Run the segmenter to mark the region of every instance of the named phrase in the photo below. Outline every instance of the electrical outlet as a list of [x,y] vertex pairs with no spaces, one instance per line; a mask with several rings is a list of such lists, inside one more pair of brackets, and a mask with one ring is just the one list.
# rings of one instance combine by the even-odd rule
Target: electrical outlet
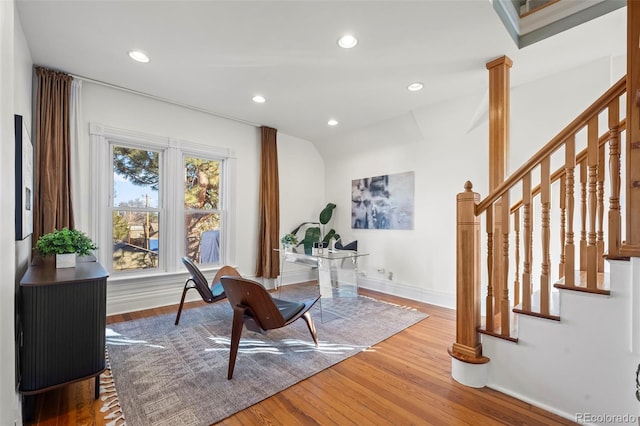
[[384,274],[385,272],[385,268],[381,267],[377,269],[377,272],[380,273]]

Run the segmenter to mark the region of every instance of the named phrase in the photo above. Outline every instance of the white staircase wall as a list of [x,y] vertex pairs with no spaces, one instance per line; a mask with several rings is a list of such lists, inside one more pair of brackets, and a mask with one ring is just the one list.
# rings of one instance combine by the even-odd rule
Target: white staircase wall
[[640,354],[632,349],[640,336],[634,335],[640,332],[636,324],[640,309],[639,301],[640,283],[631,277],[640,277],[640,263],[635,259],[630,262],[610,261],[611,296],[605,296],[564,290],[560,291],[560,322],[523,315],[518,316],[518,344],[483,335],[483,355],[490,357],[488,386],[580,423],[591,424],[640,424],[640,402],[636,398],[636,370],[640,362]]

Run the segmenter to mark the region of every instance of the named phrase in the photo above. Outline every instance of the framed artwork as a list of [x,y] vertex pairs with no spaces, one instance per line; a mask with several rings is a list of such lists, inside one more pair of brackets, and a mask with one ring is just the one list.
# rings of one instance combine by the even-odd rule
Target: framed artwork
[[413,229],[414,203],[414,171],[352,180],[352,229],[400,229],[404,230]]
[[33,146],[30,139],[29,134],[22,116],[14,115],[15,131],[15,233],[15,240],[22,240],[32,234],[33,229]]

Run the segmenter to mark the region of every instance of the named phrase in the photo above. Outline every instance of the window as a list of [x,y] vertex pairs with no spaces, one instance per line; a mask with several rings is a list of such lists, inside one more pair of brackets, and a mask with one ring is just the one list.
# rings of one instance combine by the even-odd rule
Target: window
[[96,148],[93,154],[96,178],[92,188],[94,212],[92,226],[99,250],[99,260],[111,273],[112,278],[185,271],[180,259],[184,255],[207,268],[232,262],[227,253],[232,251],[225,244],[229,230],[227,192],[232,161],[229,150],[169,139],[137,134],[91,124],[91,134]]
[[160,219],[159,199],[160,185],[160,152],[152,150],[131,148],[112,144],[113,189],[112,194],[112,225],[113,254],[111,267],[113,271],[130,271],[144,269],[157,269],[159,265]]
[[184,174],[184,202],[185,244],[185,253],[191,259],[202,264],[219,264],[219,257],[220,225],[221,217],[219,207],[220,196],[219,192],[220,184],[220,173],[221,161],[209,160],[185,155],[183,164]]

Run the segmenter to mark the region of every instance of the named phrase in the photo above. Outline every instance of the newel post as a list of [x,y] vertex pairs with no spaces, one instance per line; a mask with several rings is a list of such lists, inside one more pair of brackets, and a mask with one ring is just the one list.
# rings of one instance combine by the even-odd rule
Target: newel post
[[463,384],[475,387],[483,387],[486,382],[486,363],[490,360],[482,355],[482,348],[478,331],[481,319],[480,278],[480,221],[475,212],[475,208],[480,199],[479,194],[472,192],[472,184],[468,180],[465,184],[465,191],[457,195],[456,258],[456,341],[449,350],[452,360],[452,375],[454,379]]

